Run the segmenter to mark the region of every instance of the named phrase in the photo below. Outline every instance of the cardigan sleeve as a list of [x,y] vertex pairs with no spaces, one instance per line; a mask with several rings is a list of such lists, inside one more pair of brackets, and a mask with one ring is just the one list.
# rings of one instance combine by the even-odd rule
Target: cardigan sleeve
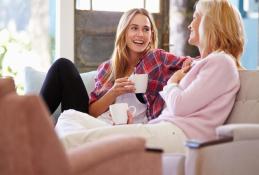
[[[179,116],[185,116],[198,110],[205,107],[207,104],[212,103],[215,99],[228,92],[239,86],[238,72],[233,60],[229,57],[227,57],[221,54],[215,54],[210,56],[210,58],[204,58],[208,60],[201,66],[199,71],[197,75],[189,85],[189,86],[184,89],[180,87],[176,87],[171,90],[167,95],[164,95],[164,99],[168,109],[173,114]],[[192,75],[187,75],[192,72],[190,72],[186,75],[190,76]]]

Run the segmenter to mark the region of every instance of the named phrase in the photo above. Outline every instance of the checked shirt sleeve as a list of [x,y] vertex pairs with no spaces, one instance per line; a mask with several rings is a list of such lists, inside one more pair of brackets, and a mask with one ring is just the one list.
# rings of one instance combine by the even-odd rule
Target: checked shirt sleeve
[[161,49],[156,49],[152,51],[151,51],[145,55],[140,63],[137,67],[137,73],[146,73],[149,75],[149,79],[148,88],[146,93],[144,97],[147,103],[147,115],[149,120],[156,118],[161,112],[164,106],[164,101],[160,95],[159,94],[160,91],[162,91],[168,80],[172,75],[173,73],[181,68],[183,63],[186,58],[187,57],[178,57],[171,53],[165,51]]
[[97,77],[95,79],[95,87],[93,91],[91,92],[90,97],[90,104],[96,101],[102,97],[109,89],[108,85],[104,84],[106,83],[104,78],[110,68],[110,62],[108,61],[106,61],[99,66],[97,70],[98,72]]

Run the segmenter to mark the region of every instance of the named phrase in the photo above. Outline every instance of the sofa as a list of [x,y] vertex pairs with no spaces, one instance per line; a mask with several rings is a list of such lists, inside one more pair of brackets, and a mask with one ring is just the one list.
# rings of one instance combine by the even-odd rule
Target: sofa
[[[243,71],[239,71],[241,83],[241,87],[239,91],[232,111],[225,124],[217,129],[218,139],[205,142],[200,142],[197,140],[188,140],[186,143],[188,150],[186,154],[163,154],[162,158],[163,172],[164,175],[229,175],[257,174],[259,171],[259,164],[257,160],[259,156],[259,90],[257,90],[259,86],[259,71],[241,70]],[[31,68],[25,68],[25,75],[27,83],[25,87],[26,93],[39,92],[40,84],[44,78],[44,73],[41,73]],[[94,76],[96,75],[96,71],[93,71],[81,74],[83,80],[89,93],[94,88]],[[33,81],[31,80],[36,79],[39,83],[28,83],[28,81]],[[34,78],[40,74],[41,78]]]
[[89,175],[101,175],[105,174],[110,175],[162,175],[161,151],[157,150],[154,151],[145,149],[145,140],[140,137],[120,135],[105,138],[85,144],[70,150],[65,150],[58,137],[55,131],[53,122],[46,107],[41,98],[37,95],[16,95],[13,78],[0,78],[0,133],[1,137],[0,142],[0,174],[3,175]]

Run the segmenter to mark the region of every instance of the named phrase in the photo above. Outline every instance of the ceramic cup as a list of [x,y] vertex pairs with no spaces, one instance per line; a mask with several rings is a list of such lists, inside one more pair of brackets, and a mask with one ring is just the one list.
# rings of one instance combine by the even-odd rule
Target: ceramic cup
[[135,85],[136,90],[135,93],[145,93],[147,89],[148,79],[148,74],[133,74],[129,77],[129,81],[130,79]]
[[127,113],[128,109],[134,116],[134,114],[136,111],[136,107],[134,106],[128,106],[128,104],[126,103],[117,103],[110,105],[109,108],[113,122],[117,125],[118,124],[127,124],[128,117]]

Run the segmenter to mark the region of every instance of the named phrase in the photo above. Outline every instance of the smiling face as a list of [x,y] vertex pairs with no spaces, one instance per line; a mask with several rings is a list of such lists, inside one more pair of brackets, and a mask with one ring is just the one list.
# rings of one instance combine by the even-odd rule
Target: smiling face
[[148,17],[142,14],[136,14],[132,19],[129,24],[127,28],[126,35],[126,43],[130,56],[141,55],[146,49],[151,41],[152,36],[151,25],[150,21],[149,21]]
[[199,47],[200,43],[200,39],[199,28],[201,20],[201,15],[200,15],[195,11],[193,15],[193,19],[191,23],[188,27],[191,32],[189,38],[188,43],[189,41],[189,44]]

